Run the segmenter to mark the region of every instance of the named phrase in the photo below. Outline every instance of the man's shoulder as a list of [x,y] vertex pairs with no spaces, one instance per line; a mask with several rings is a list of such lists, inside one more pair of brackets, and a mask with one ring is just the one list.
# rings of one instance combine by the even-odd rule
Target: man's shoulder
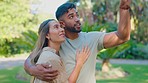
[[94,31],[90,31],[92,32],[80,32],[80,35],[83,36],[90,36],[88,35],[92,36],[91,35],[99,34],[101,34],[99,35],[104,34],[104,32]]
[[86,34],[97,33],[103,33],[105,32],[95,31],[92,31],[88,32],[80,32],[80,34]]

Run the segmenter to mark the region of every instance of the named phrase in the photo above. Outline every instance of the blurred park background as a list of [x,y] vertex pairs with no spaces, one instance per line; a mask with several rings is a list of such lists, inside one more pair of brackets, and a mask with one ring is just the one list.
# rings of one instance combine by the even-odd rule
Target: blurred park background
[[[80,15],[80,19],[82,23],[82,31],[87,32],[94,31],[98,31],[109,32],[117,30],[119,19],[119,0],[0,0],[0,58],[5,58],[25,56],[27,57],[32,50],[34,46],[37,39],[37,31],[40,23],[46,19],[51,18],[55,18],[55,12],[57,7],[61,4],[67,1],[74,2],[77,6]],[[131,12],[131,39],[127,42],[119,46],[107,49],[101,50],[103,51],[98,52],[97,58],[96,77],[98,83],[118,82],[118,83],[122,82],[131,83],[135,82],[136,83],[148,83],[148,63],[143,65],[144,64],[127,64],[128,62],[129,60],[136,61],[147,61],[148,59],[148,4],[148,0],[132,0],[130,14]],[[0,79],[1,83],[28,83],[30,78],[24,71],[22,66],[18,66],[12,68],[0,69]],[[127,63],[117,64],[111,64],[109,60],[117,60],[119,62],[123,60]]]

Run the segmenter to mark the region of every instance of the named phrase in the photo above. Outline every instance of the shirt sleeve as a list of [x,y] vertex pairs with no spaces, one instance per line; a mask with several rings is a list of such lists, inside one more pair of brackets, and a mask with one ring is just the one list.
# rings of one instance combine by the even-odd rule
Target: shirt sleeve
[[48,63],[50,64],[50,60],[52,57],[50,56],[53,56],[53,53],[49,51],[43,51],[39,57],[37,63],[35,64],[39,64]]
[[86,39],[87,37],[90,42],[91,43],[95,44],[97,46],[97,50],[105,49],[104,48],[103,43],[104,37],[106,33],[104,32],[99,32],[95,31],[93,32],[88,32],[86,37]]

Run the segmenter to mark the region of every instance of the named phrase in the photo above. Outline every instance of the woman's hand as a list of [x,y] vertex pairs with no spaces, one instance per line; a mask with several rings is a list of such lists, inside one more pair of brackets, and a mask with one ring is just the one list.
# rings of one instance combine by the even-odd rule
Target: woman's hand
[[76,55],[76,63],[75,67],[70,76],[68,80],[69,82],[70,83],[76,83],[76,81],[80,73],[80,69],[81,70],[83,65],[87,60],[90,54],[90,49],[86,46],[87,47],[83,47],[81,51],[77,50]]
[[88,46],[84,47],[83,47],[81,51],[77,50],[76,57],[76,65],[81,65],[81,66],[85,63],[88,58],[90,54],[90,48],[89,50]]

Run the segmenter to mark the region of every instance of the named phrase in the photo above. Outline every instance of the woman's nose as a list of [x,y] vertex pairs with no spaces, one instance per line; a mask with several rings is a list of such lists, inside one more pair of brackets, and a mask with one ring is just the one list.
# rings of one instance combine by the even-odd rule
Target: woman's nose
[[59,30],[63,32],[65,30],[63,28],[59,28],[61,29]]

